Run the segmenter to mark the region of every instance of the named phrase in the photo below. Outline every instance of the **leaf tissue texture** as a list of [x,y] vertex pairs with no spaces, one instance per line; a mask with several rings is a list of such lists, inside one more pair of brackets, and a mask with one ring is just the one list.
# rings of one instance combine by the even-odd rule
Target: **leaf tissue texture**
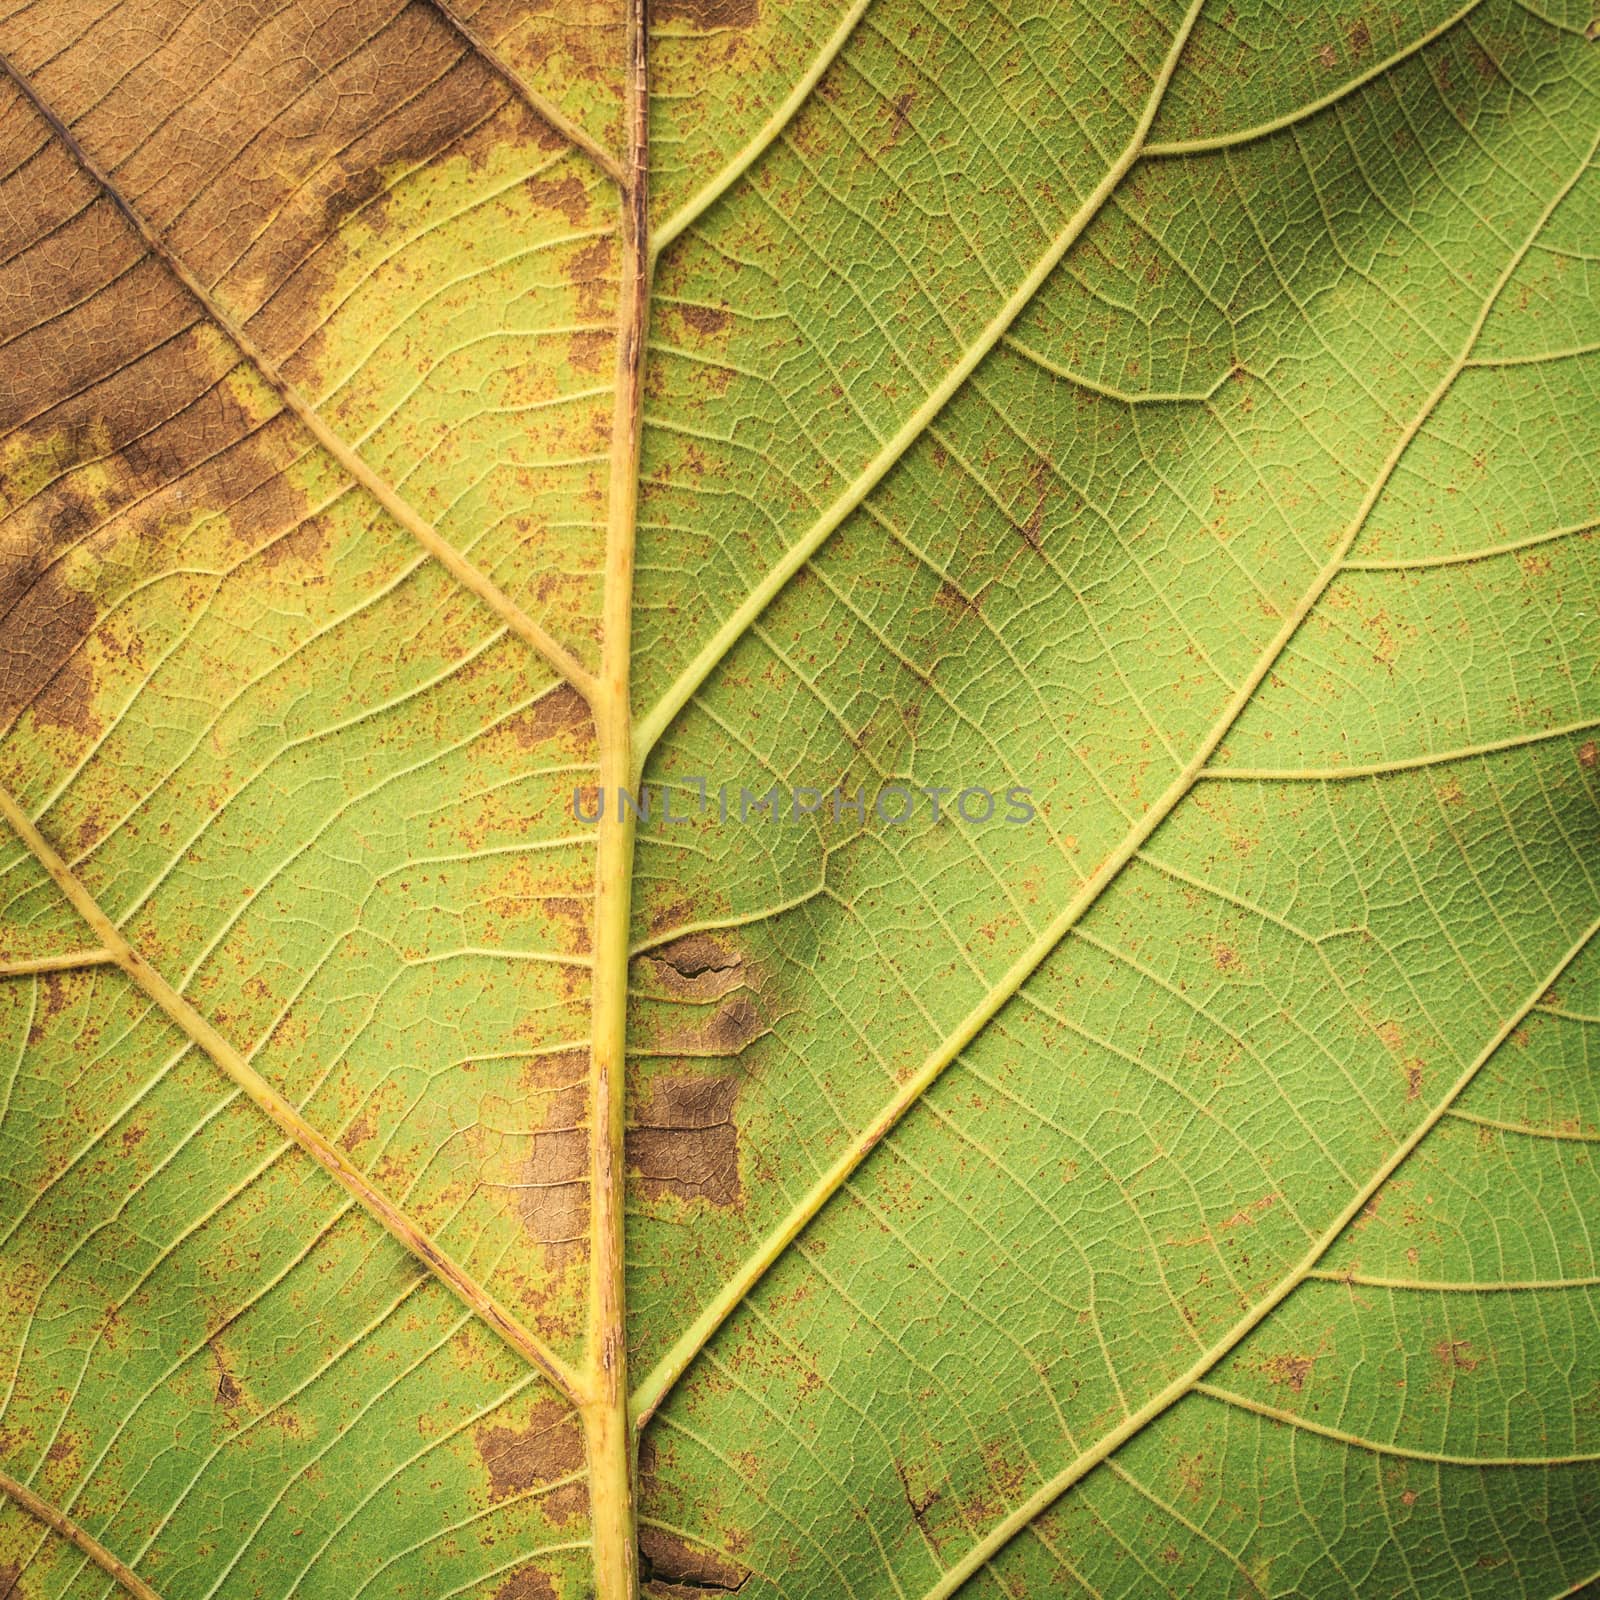
[[1600,49],[1590,0],[1040,0],[74,0],[0,0],[0,1600],[768,1600],[1555,1599],[1600,1577]]

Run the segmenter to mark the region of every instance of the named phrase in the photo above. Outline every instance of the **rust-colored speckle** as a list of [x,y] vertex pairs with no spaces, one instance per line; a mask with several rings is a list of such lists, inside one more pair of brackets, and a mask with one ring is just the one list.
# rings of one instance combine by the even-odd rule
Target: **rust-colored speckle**
[[1297,1394],[1302,1392],[1315,1364],[1315,1357],[1290,1353],[1272,1357],[1263,1363],[1263,1370],[1270,1382],[1279,1387],[1285,1387]]

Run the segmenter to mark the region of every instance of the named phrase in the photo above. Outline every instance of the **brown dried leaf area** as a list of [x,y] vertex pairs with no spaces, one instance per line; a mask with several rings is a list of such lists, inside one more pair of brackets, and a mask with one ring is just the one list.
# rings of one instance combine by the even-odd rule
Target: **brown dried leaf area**
[[535,90],[560,105],[592,138],[616,153],[624,147],[623,112],[625,93],[625,70],[620,47],[619,5],[616,0],[448,0],[452,10]]
[[319,531],[291,474],[294,450],[269,391],[236,365],[232,353],[8,82],[0,90],[0,158],[11,175],[0,182],[0,298],[18,320],[0,388],[0,427],[8,435],[0,459],[0,727],[26,715],[64,765],[75,760],[106,725],[101,690],[140,679],[159,643],[118,614],[117,603],[134,587],[172,573],[173,612],[179,614],[207,588],[199,572],[174,573],[203,544],[214,572],[254,558],[265,589],[315,582]]
[[640,1528],[640,1547],[645,1560],[644,1568],[648,1593],[658,1600],[703,1600],[707,1593],[738,1593],[751,1576],[748,1569],[709,1547],[692,1541],[669,1529],[647,1523]]
[[[552,1344],[577,1349],[586,1305],[588,1195],[583,1084],[587,1019],[593,860],[566,812],[572,775],[595,760],[589,709],[442,568],[293,413],[305,405],[413,510],[581,656],[596,637],[617,268],[614,193],[432,7],[364,1],[322,9],[215,3],[142,15],[69,1],[0,14],[0,49],[71,132],[64,138],[7,77],[0,88],[0,731],[11,731],[0,785],[39,796],[82,769],[48,816],[48,835],[116,919],[155,861],[179,863],[123,928],[130,940],[369,1179],[454,1250],[478,1240],[485,1286]],[[313,752],[329,726],[373,730],[336,778],[310,754],[289,789],[330,849],[296,864],[280,794],[260,780],[285,749]],[[95,943],[43,876],[29,955]],[[84,1047],[98,1037],[96,997],[121,978],[48,978],[44,987],[85,996]],[[488,298],[504,336],[477,343],[460,335]],[[141,744],[137,723],[151,705],[170,741]],[[346,994],[318,992],[317,973],[356,974]],[[411,782],[388,819],[360,807]],[[217,892],[207,908],[182,887],[193,869]],[[248,1391],[247,1374],[223,1374],[218,1399]]]
[[638,1078],[626,1140],[627,1163],[639,1199],[679,1207],[741,1208],[747,1180],[739,1100],[757,1065],[753,1048],[767,1032],[774,1004],[770,977],[724,933],[694,931],[653,948],[634,962],[630,1027]]
[[[241,329],[250,347],[388,482],[558,636],[592,657],[599,614],[596,539],[581,516],[551,516],[551,462],[565,492],[595,526],[604,520],[603,458],[609,441],[608,379],[617,272],[610,184],[541,121],[434,7],[365,1],[331,9],[310,32],[299,8],[232,7],[216,0],[159,29],[156,50],[81,39],[98,8],[71,2],[0,21],[0,47],[72,129],[72,137],[215,311]],[[157,306],[129,317],[139,285],[189,323],[207,320],[160,259],[149,259],[84,311],[150,346],[159,343]],[[142,252],[135,230],[102,199],[67,226],[55,248],[108,283]],[[59,146],[49,153],[79,207],[97,186]],[[501,304],[501,338],[463,340],[462,327],[488,302]],[[83,357],[112,355],[106,345],[59,326],[42,336]],[[14,177],[34,208],[53,191],[33,169]],[[50,393],[62,375],[59,360],[35,366]],[[6,123],[14,139],[37,118],[22,109]],[[191,496],[197,505],[216,510],[231,498]],[[125,371],[132,351],[104,371]]]
[[584,1494],[581,1479],[584,1455],[581,1431],[570,1409],[554,1399],[535,1405],[521,1426],[487,1425],[476,1430],[473,1446],[488,1477],[488,1496],[491,1503],[546,1490],[565,1479],[578,1479],[564,1487],[577,1493],[557,1505],[548,1491],[543,1498],[544,1511],[554,1520],[561,1522],[583,1508]]
[[740,1086],[738,1078],[722,1076],[655,1077],[627,1135],[628,1168],[637,1175],[642,1192],[649,1200],[669,1196],[688,1201],[703,1200],[720,1207],[735,1205],[740,1198],[739,1142],[735,1113]]

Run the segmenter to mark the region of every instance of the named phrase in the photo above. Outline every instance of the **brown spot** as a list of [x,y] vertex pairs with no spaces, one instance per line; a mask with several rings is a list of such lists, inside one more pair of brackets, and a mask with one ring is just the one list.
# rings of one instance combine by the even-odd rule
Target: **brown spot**
[[568,337],[567,352],[570,363],[576,370],[589,374],[597,374],[608,367],[612,346],[612,336],[608,330],[589,330],[573,333]]
[[681,978],[693,980],[707,973],[723,973],[737,969],[742,963],[742,957],[724,947],[708,934],[696,933],[684,936],[650,953],[650,959],[668,966]]
[[589,720],[588,706],[576,689],[562,682],[544,694],[525,711],[509,719],[506,725],[524,749],[541,743],[557,734],[585,726]]
[[646,1564],[646,1578],[651,1581],[682,1585],[700,1591],[708,1590],[734,1593],[742,1588],[750,1576],[750,1571],[706,1546],[660,1527],[646,1523],[640,1527],[639,1542]]
[[1479,1364],[1479,1360],[1471,1355],[1471,1342],[1466,1340],[1441,1340],[1432,1347],[1432,1353],[1446,1370],[1473,1371]]
[[288,561],[296,563],[303,569],[315,568],[327,545],[326,527],[322,518],[311,518],[291,530],[286,536],[274,540],[262,547],[261,560],[264,568],[271,570]]
[[[553,922],[566,928],[566,942],[563,947],[581,955],[589,955],[592,945],[592,922],[593,908],[591,902],[573,897],[556,895],[544,897],[544,909]],[[509,906],[504,915],[511,916],[516,914],[516,908]]]
[[550,1263],[554,1266],[569,1253],[583,1248],[588,1222],[587,1145],[582,1123],[585,1109],[587,1053],[576,1051],[561,1055],[537,1058],[522,1073],[523,1086],[537,1094],[544,1107],[542,1123],[533,1131],[529,1151],[518,1169],[516,1199],[520,1220],[527,1235],[558,1257]]
[[1408,1508],[1414,1505],[1419,1498],[1418,1491],[1407,1489],[1401,1493],[1400,1498],[1402,1504]]
[[209,1347],[216,1362],[218,1373],[218,1379],[215,1395],[216,1403],[225,1408],[237,1405],[242,1397],[242,1391],[231,1371],[221,1350],[215,1343],[211,1342]]
[[674,926],[690,919],[695,913],[695,904],[688,900],[677,900],[663,906],[651,914],[650,925],[652,934],[658,934]]
[[1238,1210],[1220,1224],[1220,1228],[1225,1231],[1252,1225],[1257,1218],[1272,1208],[1278,1198],[1275,1193],[1270,1193],[1260,1199]]
[[673,999],[704,1003],[719,1000],[746,982],[743,955],[707,934],[697,933],[684,936],[645,955],[650,970],[647,986]]
[[1190,1457],[1179,1458],[1178,1467],[1178,1476],[1184,1488],[1191,1498],[1198,1500],[1205,1491],[1207,1483],[1206,1469],[1208,1460],[1203,1452]]
[[1050,486],[1050,466],[1040,459],[1029,466],[1029,475],[1035,491],[1035,504],[1026,522],[1019,527],[1020,534],[1029,547],[1036,552],[1042,552],[1042,527]]
[[708,335],[718,334],[725,330],[731,321],[731,314],[725,309],[702,305],[682,304],[679,309],[684,321],[697,332]]
[[540,1569],[530,1566],[518,1569],[494,1594],[494,1600],[557,1600],[557,1591],[549,1575]]
[[891,106],[891,126],[886,148],[891,148],[898,144],[910,126],[910,111],[915,101],[915,94],[909,90],[896,97]]
[[1349,34],[1349,41],[1351,52],[1356,58],[1360,58],[1370,46],[1371,38],[1369,26],[1365,20],[1358,20]]
[[1408,1101],[1414,1101],[1420,1097],[1424,1081],[1423,1063],[1414,1058],[1407,1061],[1404,1068],[1407,1082],[1407,1090],[1406,1097]]
[[347,1152],[353,1152],[375,1134],[376,1130],[369,1105],[363,1105],[362,1110],[338,1138],[339,1147]]
[[1286,1354],[1270,1358],[1264,1362],[1262,1370],[1273,1384],[1290,1389],[1294,1394],[1302,1392],[1315,1364],[1315,1357],[1292,1354]]
[[1227,972],[1235,966],[1238,957],[1232,948],[1219,944],[1213,948],[1213,961],[1219,971]]
[[728,29],[748,29],[756,24],[760,16],[759,0],[656,0],[651,9],[652,23],[682,22],[694,28],[709,31]]
[[1319,46],[1318,55],[1324,68],[1332,70],[1338,64],[1338,55],[1334,46],[1330,43]]
[[935,603],[943,610],[955,616],[961,616],[978,613],[980,609],[979,601],[975,598],[969,597],[948,580],[942,580],[935,593]]
[[748,996],[738,995],[715,1012],[705,1030],[704,1042],[710,1054],[729,1056],[740,1054],[763,1030],[761,1015]]
[[924,1476],[926,1470],[917,1463],[905,1464],[897,1460],[895,1466],[907,1504],[917,1524],[925,1533],[929,1532],[927,1522],[929,1510],[942,1498],[941,1491],[931,1483],[919,1484],[913,1481]]
[[718,1207],[734,1204],[741,1196],[737,1128],[732,1116],[740,1085],[736,1077],[658,1077],[651,1085],[650,1098],[641,1106],[626,1141],[628,1167],[641,1177],[644,1193],[652,1199],[670,1195],[686,1200],[703,1199]]
[[584,1462],[584,1445],[576,1417],[561,1401],[549,1400],[535,1404],[525,1427],[487,1426],[477,1429],[473,1443],[489,1477],[491,1503],[497,1503],[577,1472]]
[[[581,317],[610,318],[616,282],[612,238],[602,237],[572,253],[561,270],[577,291],[577,309]],[[608,329],[602,336],[609,343],[613,333]]]
[[1579,749],[1577,755],[1580,766],[1587,770],[1594,770],[1600,763],[1600,748],[1595,741],[1591,739],[1585,742]]
[[558,179],[533,179],[528,182],[529,197],[536,204],[546,209],[559,212],[574,228],[584,226],[588,218],[589,200],[588,192],[581,180],[572,174]]
[[24,1600],[20,1589],[21,1567],[15,1563],[8,1563],[0,1567],[0,1600]]

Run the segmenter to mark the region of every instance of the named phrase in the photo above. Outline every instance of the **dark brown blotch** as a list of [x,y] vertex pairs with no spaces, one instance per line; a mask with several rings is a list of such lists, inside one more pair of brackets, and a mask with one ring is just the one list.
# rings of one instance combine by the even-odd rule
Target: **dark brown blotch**
[[652,1085],[649,1099],[641,1107],[626,1140],[627,1166],[640,1177],[645,1195],[652,1199],[670,1196],[686,1200],[702,1199],[716,1206],[731,1206],[740,1199],[739,1136],[733,1113],[741,1084],[732,1076],[659,1077]]
[[704,31],[719,31],[729,29],[748,29],[756,25],[760,17],[760,0],[654,0],[651,9],[651,23],[679,22]]
[[583,1441],[576,1417],[560,1400],[546,1400],[534,1406],[524,1427],[492,1425],[479,1428],[474,1435],[475,1448],[489,1476],[490,1503],[498,1503],[579,1471],[584,1461]]
[[645,1523],[640,1529],[639,1542],[645,1565],[644,1579],[656,1586],[654,1593],[675,1596],[679,1593],[713,1591],[737,1593],[751,1576],[748,1570],[710,1548],[661,1527]]
[[684,303],[679,306],[680,313],[685,323],[698,333],[710,336],[723,332],[731,324],[731,313],[724,309],[710,306]]
[[494,1594],[494,1600],[557,1600],[557,1592],[549,1575],[540,1569],[531,1566],[518,1569]]

